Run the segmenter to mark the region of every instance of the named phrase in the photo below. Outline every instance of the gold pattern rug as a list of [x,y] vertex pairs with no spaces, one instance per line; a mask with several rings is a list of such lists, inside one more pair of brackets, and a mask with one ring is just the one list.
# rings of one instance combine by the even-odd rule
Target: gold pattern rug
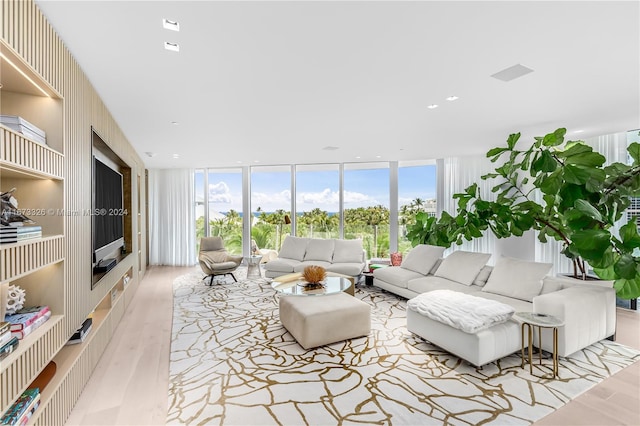
[[479,424],[514,425],[529,424],[545,416],[609,376],[640,359],[639,351],[608,341],[602,341],[566,358],[560,358],[559,380],[540,379],[529,374],[528,369],[522,369],[519,353],[479,368],[473,366],[409,333],[406,328],[406,300],[373,287],[356,288],[356,296],[372,306],[372,330],[369,336],[306,351],[299,346],[279,322],[277,304],[278,296],[265,279],[230,281],[208,287],[202,279],[202,273],[192,273],[177,278],[174,283],[174,310],[170,366],[168,424],[291,425],[381,424],[386,425],[475,425]]

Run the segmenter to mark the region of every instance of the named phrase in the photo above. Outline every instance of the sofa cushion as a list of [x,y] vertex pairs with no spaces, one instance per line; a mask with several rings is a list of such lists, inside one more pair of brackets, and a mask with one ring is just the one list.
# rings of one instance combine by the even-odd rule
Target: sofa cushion
[[442,255],[445,249],[444,247],[435,246],[423,244],[421,244],[412,248],[403,260],[401,266],[401,268],[422,274],[423,275],[427,275],[433,266]]
[[317,266],[321,266],[327,270],[331,265],[331,263],[329,262],[314,260],[312,261],[308,261],[304,260],[306,261],[300,262],[294,266],[294,272],[303,272],[305,267],[313,265]]
[[362,240],[360,239],[348,240],[338,239],[334,241],[334,249],[332,263],[363,263],[363,249]]
[[474,285],[469,286],[452,281],[444,278],[433,276],[424,277],[413,279],[408,282],[408,289],[420,294],[435,290],[447,289],[464,293],[468,293],[480,290],[482,288]]
[[306,251],[304,255],[304,261],[315,260],[330,262],[332,261],[334,249],[335,240],[331,239],[309,239],[306,247]]
[[373,274],[374,278],[395,286],[403,288],[408,288],[408,282],[413,279],[424,277],[424,275],[411,270],[396,266],[391,266],[389,267],[381,268],[374,270]]
[[467,285],[471,285],[476,277],[480,272],[490,258],[491,254],[462,251],[456,251],[445,257],[434,275]]
[[487,282],[482,291],[501,295],[531,302],[535,296],[539,295],[542,289],[544,277],[548,274],[553,264],[533,262],[506,257],[501,257],[496,263]]
[[479,291],[469,293],[478,297],[482,297],[504,303],[509,305],[513,307],[516,312],[533,312],[533,303],[526,301],[510,297],[500,295],[492,293],[484,292],[481,290],[477,290]]
[[357,263],[343,262],[341,263],[333,263],[326,267],[327,271],[344,275],[352,276],[353,277],[357,276],[361,274],[364,268],[364,263],[361,262]]
[[265,264],[265,269],[269,271],[288,273],[294,272],[294,267],[300,264],[300,262],[296,260],[290,259],[283,258],[279,259],[276,259]]
[[278,256],[282,259],[283,258],[292,259],[300,261],[304,260],[306,249],[308,243],[308,239],[289,235],[285,239],[282,245],[281,249]]

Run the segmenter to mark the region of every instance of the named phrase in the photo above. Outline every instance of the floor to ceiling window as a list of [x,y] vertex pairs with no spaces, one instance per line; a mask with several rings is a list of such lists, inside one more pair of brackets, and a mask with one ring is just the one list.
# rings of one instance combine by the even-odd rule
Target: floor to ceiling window
[[209,169],[207,172],[208,192],[207,190],[209,236],[218,236],[222,237],[225,247],[230,254],[242,254],[242,202],[243,198],[242,193],[242,170],[238,168],[236,169]]
[[437,171],[435,162],[400,162],[398,168],[398,252],[407,253],[411,248],[411,244],[406,237],[406,226],[415,223],[415,216],[419,211],[423,211],[432,216],[436,216],[436,173]]
[[340,192],[339,185],[339,167],[336,163],[329,165],[306,165],[296,166],[296,235],[301,237],[322,238],[339,238],[340,213],[339,196]]
[[251,237],[256,243],[258,248],[271,249],[279,251],[285,236],[291,233],[291,166],[261,166],[251,168]]
[[195,171],[195,193],[196,207],[195,212],[197,249],[201,238],[207,236],[222,236],[226,250],[233,254],[242,254],[242,205],[243,201],[242,180],[242,169],[235,168],[233,169],[210,169],[204,170],[200,169]]
[[344,187],[344,239],[362,239],[364,248],[369,258],[389,257],[389,167],[388,163],[357,163],[344,165]]

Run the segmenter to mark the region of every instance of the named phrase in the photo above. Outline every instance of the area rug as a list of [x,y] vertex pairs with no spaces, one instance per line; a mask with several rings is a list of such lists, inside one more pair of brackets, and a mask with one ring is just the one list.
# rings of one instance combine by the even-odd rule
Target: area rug
[[278,316],[278,296],[265,279],[231,281],[207,286],[198,272],[178,277],[174,283],[174,309],[170,366],[168,424],[291,425],[381,424],[386,425],[512,425],[531,424],[640,358],[640,352],[614,342],[602,341],[560,361],[558,380],[543,379],[530,375],[528,369],[522,369],[519,353],[477,368],[413,335],[406,328],[406,300],[373,287],[356,288],[356,296],[372,306],[372,330],[369,336],[310,350],[302,349],[280,323]]

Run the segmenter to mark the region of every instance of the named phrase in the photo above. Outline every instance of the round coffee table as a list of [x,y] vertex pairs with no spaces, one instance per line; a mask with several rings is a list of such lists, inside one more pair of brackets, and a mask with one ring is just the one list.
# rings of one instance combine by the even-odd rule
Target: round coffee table
[[324,281],[324,285],[319,288],[312,288],[308,289],[303,285],[308,283],[301,277],[296,280],[284,282],[277,281],[277,279],[272,282],[272,288],[282,295],[295,296],[320,296],[339,293],[344,291],[350,288],[352,284],[348,278],[331,276],[327,276]]

